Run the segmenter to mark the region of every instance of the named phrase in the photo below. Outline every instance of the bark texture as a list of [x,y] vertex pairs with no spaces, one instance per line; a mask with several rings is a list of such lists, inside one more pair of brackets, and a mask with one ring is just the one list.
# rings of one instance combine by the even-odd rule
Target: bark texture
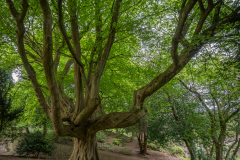
[[98,153],[97,143],[96,139],[96,135],[95,134],[93,135],[87,135],[85,139],[84,140],[76,138],[74,138],[74,148],[71,156],[69,160],[99,160]]

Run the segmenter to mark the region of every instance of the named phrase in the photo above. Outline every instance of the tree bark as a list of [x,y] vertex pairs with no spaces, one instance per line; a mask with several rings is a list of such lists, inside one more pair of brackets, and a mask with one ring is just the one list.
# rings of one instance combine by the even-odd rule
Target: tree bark
[[141,155],[143,152],[141,140],[141,134],[139,134],[137,138],[138,138],[138,141],[140,153]]
[[187,147],[191,157],[191,160],[196,160],[196,156],[195,156],[193,148],[189,142],[188,140],[184,140],[185,143]]
[[147,153],[147,136],[145,131],[144,133],[144,143],[143,147],[144,145],[143,151],[143,155],[146,155]]
[[85,139],[82,139],[74,138],[74,146],[72,154],[69,160],[99,160],[97,144],[96,138],[96,134],[92,135],[87,135]]
[[223,160],[223,145],[221,144],[217,144],[216,147],[216,160]]

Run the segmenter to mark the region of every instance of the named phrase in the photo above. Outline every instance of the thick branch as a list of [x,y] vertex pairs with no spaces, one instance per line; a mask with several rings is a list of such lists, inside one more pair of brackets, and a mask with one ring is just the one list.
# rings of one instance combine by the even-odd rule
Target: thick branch
[[7,3],[10,11],[17,23],[19,15],[19,14],[15,8],[13,2],[12,4],[12,0],[6,0]]
[[218,22],[220,23],[211,26],[202,32],[202,36],[206,38],[196,39],[200,41],[198,45],[194,44],[190,44],[189,47],[185,47],[182,51],[179,57],[179,62],[177,67],[172,63],[164,72],[160,74],[151,81],[150,83],[134,92],[134,104],[138,104],[139,105],[134,105],[134,107],[139,106],[143,103],[145,98],[151,95],[156,91],[159,89],[172,79],[175,75],[179,73],[183,68],[191,59],[194,55],[196,55],[201,48],[205,43],[209,42],[209,38],[214,36],[215,34],[216,29],[219,28],[228,23],[233,23],[239,20],[240,20],[240,13],[237,12],[240,10],[239,6],[235,11],[230,14],[223,19]]
[[48,0],[39,0],[43,14],[44,21],[43,22],[43,62],[44,70],[47,82],[51,97],[51,106],[52,104],[51,111],[52,111],[51,118],[54,130],[57,135],[62,135],[63,131],[63,125],[62,120],[60,114],[60,106],[59,95],[57,85],[55,79],[53,67],[53,53],[52,30],[52,19],[50,7],[48,3]]
[[94,47],[92,51],[90,56],[89,67],[88,72],[87,81],[89,84],[92,75],[93,65],[93,59],[96,54],[98,55],[98,59],[97,61],[98,63],[101,59],[103,49],[102,45],[103,41],[102,32],[101,34],[102,24],[102,19],[100,10],[99,1],[95,1],[95,23],[96,33],[96,37]]
[[142,108],[142,109],[134,111],[135,112],[116,112],[110,113],[104,116],[102,116],[95,120],[92,124],[89,130],[93,132],[97,132],[97,131],[106,129],[115,128],[122,128],[130,126],[135,124],[145,115],[147,111],[146,108]]
[[87,120],[93,113],[97,108],[100,104],[101,106],[101,102],[98,96],[97,98],[91,98],[90,96],[90,100],[89,98],[88,103],[86,107],[79,113],[74,121],[75,126],[76,125],[80,125],[86,121],[87,121]]
[[120,6],[120,2],[122,2],[122,0],[116,0],[116,2],[113,13],[110,27],[110,31],[107,42],[105,46],[103,54],[96,70],[94,74],[91,90],[92,95],[94,93],[98,94],[99,86],[99,82],[105,68],[106,63],[111,49],[113,44],[116,32],[116,30],[118,19]]
[[202,0],[198,0],[200,10],[202,11],[200,12],[204,12],[205,10]]
[[181,36],[184,26],[185,23],[187,19],[188,15],[193,8],[197,1],[198,0],[190,0],[187,4],[181,11],[181,12],[179,16],[179,20],[177,28],[174,36],[172,40],[172,45],[171,54],[174,66],[177,67],[179,62],[178,51],[177,52],[179,42],[180,42],[182,37]]
[[16,21],[16,22],[21,23],[23,23],[23,21],[26,15],[29,5],[27,1],[28,0],[22,0],[22,6],[21,13],[19,14],[14,6],[14,5],[11,0],[6,0],[7,3],[9,7],[9,9],[11,13]]
[[[74,115],[73,118],[75,117],[84,109],[85,105],[84,93],[84,88],[82,84],[82,79],[84,83],[87,91],[88,89],[88,85],[86,81],[84,70],[80,68],[83,68],[83,66],[79,66],[76,60],[75,59],[74,68],[74,73],[75,95],[76,99]],[[78,7],[73,5],[73,6],[70,7],[70,17],[71,25],[72,37],[73,47],[75,54],[77,57],[80,62],[81,60],[82,53],[81,50],[81,46],[79,37],[79,33],[77,17],[76,8]],[[69,2],[70,4],[74,4],[75,3],[71,0]]]
[[[201,10],[201,15],[200,19],[194,33],[194,35],[196,35],[201,32],[203,25],[206,19],[210,13],[215,7],[216,5],[217,7],[217,8],[215,12],[216,15],[219,15],[221,5],[217,6],[221,1],[222,0],[217,1],[214,5],[208,5],[207,9]],[[199,8],[201,9],[201,7]]]
[[62,8],[62,0],[58,0],[58,21],[61,32],[65,40],[70,52],[72,55],[74,59],[75,59],[79,66],[84,67],[84,66],[80,59],[76,54],[73,49],[68,37],[64,26],[63,23]]

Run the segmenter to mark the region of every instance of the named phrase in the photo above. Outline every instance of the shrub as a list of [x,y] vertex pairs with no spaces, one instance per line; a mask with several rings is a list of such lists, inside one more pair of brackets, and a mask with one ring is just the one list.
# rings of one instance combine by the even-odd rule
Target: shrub
[[50,133],[46,135],[46,139],[51,142],[56,142],[56,143],[60,141],[59,135],[58,137],[54,132],[52,133]]
[[173,145],[168,147],[169,152],[178,157],[182,157],[186,158],[185,154],[183,150],[180,146]]
[[120,146],[121,140],[122,139],[115,138],[113,142],[114,145],[119,146]]
[[160,147],[153,143],[148,143],[147,146],[148,149],[156,151],[157,151],[161,150],[159,149]]
[[97,131],[96,137],[98,142],[104,143],[106,139],[106,134],[105,136],[104,132],[100,131],[98,133]]
[[124,147],[126,146],[125,141],[126,140],[120,140],[122,139],[115,138],[113,142],[114,145]]
[[114,150],[113,144],[102,144],[104,145],[100,145],[98,148],[101,150],[107,150],[113,152]]
[[41,152],[45,155],[52,155],[52,150],[56,149],[55,148],[45,137],[41,132],[38,131],[34,133],[29,133],[24,136],[22,140],[20,140],[17,146],[16,151],[19,155],[24,155],[22,154],[29,155],[33,155],[37,157],[38,157],[40,152]]
[[122,154],[127,155],[133,155],[133,153],[131,149],[129,150],[130,149],[125,149],[121,151]]

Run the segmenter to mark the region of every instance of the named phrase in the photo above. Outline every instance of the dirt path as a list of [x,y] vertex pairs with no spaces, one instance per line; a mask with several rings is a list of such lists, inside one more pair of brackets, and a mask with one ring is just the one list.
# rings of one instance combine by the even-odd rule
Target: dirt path
[[[181,160],[179,159],[174,157],[170,157],[163,154],[164,153],[160,154],[155,153],[152,151],[150,151],[150,155],[145,156],[127,155],[123,155],[118,153],[106,151],[99,151],[100,160]],[[36,160],[36,158],[31,158],[17,157],[9,155],[9,156],[0,155],[0,160]],[[46,157],[41,155],[41,159],[44,158],[44,159],[59,160],[66,160],[69,158],[65,155],[66,156],[62,156],[58,155],[57,157]]]
[[[139,160],[182,160],[179,158],[173,157],[161,152],[155,151],[149,151],[147,152],[148,154],[144,156],[140,155],[139,152],[139,148],[137,140],[136,139],[131,142],[126,143],[126,146],[124,147],[114,146],[114,152],[104,151],[99,150],[100,157],[103,158],[102,160]],[[105,143],[110,144],[112,144],[115,136],[108,136]],[[132,155],[123,155],[122,153],[126,152],[124,151],[131,151]],[[109,156],[111,156],[110,159],[107,158]],[[104,158],[106,157],[106,159]]]
[[[116,146],[112,145],[114,140],[115,135],[110,135],[112,136],[108,136],[104,144],[98,142],[98,146],[111,144],[112,147],[110,152],[109,149],[103,150],[99,150],[99,154],[100,160],[180,160],[182,159],[178,158],[156,151],[148,151],[148,154],[144,156],[139,154],[139,151],[138,144],[137,140],[131,141],[128,140],[125,147]],[[52,152],[54,153],[50,156],[40,154],[40,159],[62,160],[67,160],[70,156],[72,152],[73,146],[73,141],[67,140],[63,140],[59,143],[54,144],[58,147]],[[14,156],[12,153],[4,151],[6,150],[0,144],[0,160],[28,160],[32,159],[36,160],[36,158],[27,158]]]
[[128,155],[123,155],[118,153],[106,151],[101,151],[99,152],[100,158],[100,160],[182,160],[174,157],[170,157],[162,153],[160,154],[156,153],[153,151],[149,151],[149,155],[144,156]]

